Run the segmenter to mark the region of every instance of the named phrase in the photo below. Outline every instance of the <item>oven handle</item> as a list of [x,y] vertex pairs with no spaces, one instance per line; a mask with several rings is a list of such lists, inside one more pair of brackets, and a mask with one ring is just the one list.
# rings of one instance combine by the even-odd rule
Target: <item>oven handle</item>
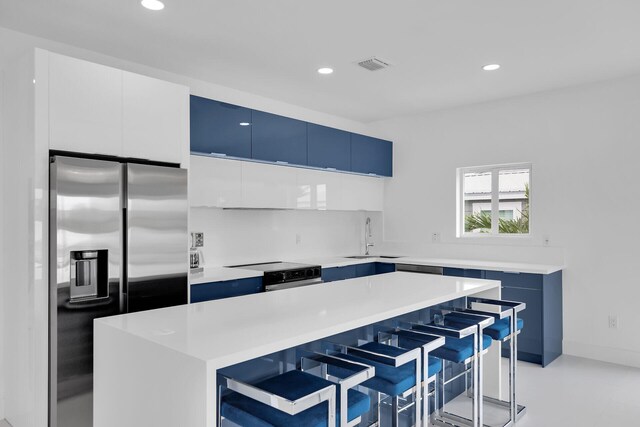
[[312,279],[283,283],[268,285],[264,287],[266,292],[293,288],[312,285],[323,283],[323,281],[320,277],[315,279]]

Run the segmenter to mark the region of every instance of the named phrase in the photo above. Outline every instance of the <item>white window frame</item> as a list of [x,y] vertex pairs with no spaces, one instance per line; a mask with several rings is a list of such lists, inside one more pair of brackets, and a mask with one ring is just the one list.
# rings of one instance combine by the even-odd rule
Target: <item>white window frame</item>
[[[470,167],[463,167],[457,168],[457,177],[456,184],[457,188],[456,225],[456,236],[459,238],[517,238],[530,237],[532,233],[531,213],[532,209],[532,192],[533,170],[532,163],[512,163],[510,164],[505,164]],[[499,233],[499,172],[502,170],[510,170],[513,169],[529,169],[529,232],[516,234],[506,233]],[[465,232],[464,191],[464,175],[467,173],[486,173],[491,172],[491,211],[492,225],[490,233],[477,233]]]

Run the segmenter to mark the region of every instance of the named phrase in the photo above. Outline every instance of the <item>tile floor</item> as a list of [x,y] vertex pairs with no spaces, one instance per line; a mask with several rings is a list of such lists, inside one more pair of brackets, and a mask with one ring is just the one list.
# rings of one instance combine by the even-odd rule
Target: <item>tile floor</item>
[[[640,426],[640,369],[633,368],[569,356],[562,356],[544,369],[538,365],[522,362],[518,363],[519,374],[518,399],[527,409],[525,416],[517,423],[517,427],[581,427]],[[495,425],[508,420],[508,411],[485,405],[485,423]],[[450,407],[455,414],[470,416],[470,400],[461,395]],[[507,389],[507,360],[503,359],[505,390]]]
[[[562,356],[544,369],[537,365],[520,362],[518,366],[519,370],[519,393],[521,402],[527,406],[527,414],[517,425],[521,427],[585,427],[640,426],[640,369],[622,366],[569,356]],[[0,427],[11,427],[6,423],[0,420]]]

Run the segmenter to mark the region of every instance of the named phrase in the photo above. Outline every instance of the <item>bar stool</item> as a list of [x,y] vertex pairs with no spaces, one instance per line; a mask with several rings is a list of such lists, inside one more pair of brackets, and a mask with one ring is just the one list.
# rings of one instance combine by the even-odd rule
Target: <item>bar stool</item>
[[[426,427],[429,425],[430,414],[429,403],[429,397],[437,392],[435,387],[437,374],[441,372],[443,367],[442,360],[430,355],[431,352],[445,344],[445,338],[441,336],[433,335],[400,328],[396,328],[390,331],[382,331],[378,333],[378,341],[387,343],[408,349],[420,348],[422,351],[422,366],[423,370],[422,375],[422,425]],[[429,384],[434,384],[433,392],[429,391]]]
[[[483,333],[493,340],[501,343],[508,341],[510,350],[509,359],[509,400],[505,401],[485,396],[485,401],[498,406],[509,408],[509,423],[514,423],[526,413],[526,407],[517,404],[516,391],[517,369],[517,337],[524,326],[524,321],[518,317],[518,313],[526,309],[526,304],[520,302],[473,297],[467,297],[465,313],[493,316],[495,320],[493,324],[485,328]],[[468,320],[456,316],[457,311],[449,315],[449,321],[460,326],[469,325]],[[489,306],[483,310],[482,306]]]
[[[471,371],[472,379],[472,412],[471,423],[473,427],[483,427],[483,406],[482,402],[483,390],[482,356],[487,352],[491,342],[491,338],[483,334],[483,329],[494,323],[494,317],[465,313],[456,313],[461,316],[475,323],[459,327],[443,324],[411,324],[410,329],[417,332],[422,332],[445,337],[445,344],[431,352],[434,357],[454,363],[464,364],[465,371],[445,381],[444,369],[439,373],[436,385],[436,412],[435,421],[444,425],[467,426],[470,421],[462,417],[446,412],[444,392],[446,385]],[[471,368],[465,368],[470,364]],[[446,322],[446,317],[442,320]]]
[[[304,372],[311,372],[319,367],[321,377],[335,383],[339,387],[338,392],[337,405],[339,416],[337,425],[350,427],[358,425],[361,421],[361,416],[370,409],[370,396],[353,389],[359,385],[375,376],[375,367],[352,361],[348,361],[332,356],[319,353],[305,352],[300,358],[300,369]],[[340,408],[348,408],[344,411]]]
[[[332,381],[301,370],[292,370],[259,382],[253,385],[242,382],[219,373],[218,378],[218,426],[222,426],[222,418],[244,427],[280,427],[303,426],[317,427],[354,426],[359,423],[363,414],[369,411],[370,405],[369,396],[352,388],[374,376],[375,369],[369,366],[344,360],[330,356],[321,354],[314,358],[307,357],[300,361],[304,369],[311,369],[310,364],[324,365],[320,371],[327,372],[327,366],[337,366],[346,376],[336,380],[338,387]],[[231,393],[223,394],[224,389],[229,389]],[[341,416],[336,421],[336,413]]]
[[351,361],[367,364],[375,367],[375,376],[360,385],[377,393],[378,406],[377,411],[378,418],[377,425],[380,425],[382,394],[392,398],[392,426],[397,427],[399,423],[399,413],[411,406],[400,408],[399,403],[400,397],[405,398],[414,394],[414,415],[417,424],[421,418],[421,407],[418,403],[421,398],[421,388],[416,380],[422,375],[421,360],[421,352],[419,348],[408,350],[373,341],[359,346],[351,346],[331,343],[337,345],[341,352],[335,356]]

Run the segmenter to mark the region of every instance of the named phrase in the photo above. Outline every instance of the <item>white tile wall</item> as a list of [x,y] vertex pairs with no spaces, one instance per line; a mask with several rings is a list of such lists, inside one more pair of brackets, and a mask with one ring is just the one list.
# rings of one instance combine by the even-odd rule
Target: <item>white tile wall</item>
[[[309,257],[333,255],[349,255],[364,253],[364,225],[367,216],[371,217],[373,226],[373,242],[382,242],[382,212],[371,212],[276,210],[253,210],[206,208],[191,208],[190,231],[201,231],[205,233],[205,245],[202,251],[204,266],[219,266],[279,260],[298,259]],[[300,240],[297,244],[297,235]]]

